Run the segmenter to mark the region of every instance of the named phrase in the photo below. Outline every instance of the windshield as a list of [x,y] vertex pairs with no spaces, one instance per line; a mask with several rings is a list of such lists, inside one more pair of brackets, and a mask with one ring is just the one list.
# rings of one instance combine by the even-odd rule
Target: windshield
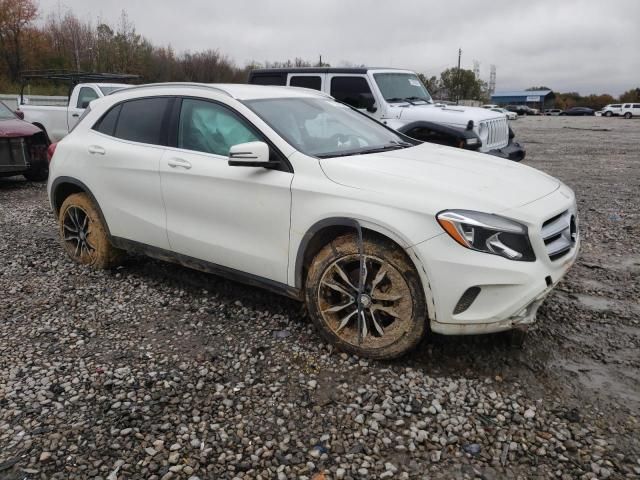
[[16,119],[16,116],[13,111],[8,108],[4,103],[0,102],[0,120]]
[[99,85],[98,87],[105,96],[117,90],[119,90],[127,87],[123,85],[119,86],[101,86]]
[[373,76],[385,100],[390,103],[407,101],[411,102],[420,101],[431,103],[432,100],[430,95],[416,74],[408,73],[377,73]]
[[347,106],[328,98],[298,98],[263,99],[246,101],[244,103],[291,145],[304,154],[322,158],[369,153],[412,146],[401,137],[368,117],[353,110]]

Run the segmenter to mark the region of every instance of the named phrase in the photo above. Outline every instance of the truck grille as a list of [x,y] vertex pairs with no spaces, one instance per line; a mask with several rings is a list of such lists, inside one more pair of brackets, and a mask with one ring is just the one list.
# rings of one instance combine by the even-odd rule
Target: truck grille
[[23,138],[10,138],[8,139],[0,139],[0,166],[17,167],[25,167],[28,163],[28,156],[25,142]]
[[509,135],[509,129],[507,119],[506,118],[501,118],[483,121],[479,125],[485,125],[488,130],[488,135],[484,145],[483,146],[485,150],[490,150],[502,148],[508,145]]
[[567,210],[545,221],[542,226],[542,237],[545,244],[548,256],[553,261],[557,260],[568,254],[577,241],[578,232],[575,217],[569,210]]

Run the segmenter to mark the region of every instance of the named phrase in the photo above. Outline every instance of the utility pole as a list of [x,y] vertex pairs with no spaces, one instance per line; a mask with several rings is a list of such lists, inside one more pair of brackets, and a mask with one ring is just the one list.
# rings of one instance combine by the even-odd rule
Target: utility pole
[[460,104],[459,103],[459,99],[461,91],[461,73],[460,69],[461,65],[461,55],[462,51],[460,47],[459,49],[458,60],[457,80],[456,97],[456,105]]

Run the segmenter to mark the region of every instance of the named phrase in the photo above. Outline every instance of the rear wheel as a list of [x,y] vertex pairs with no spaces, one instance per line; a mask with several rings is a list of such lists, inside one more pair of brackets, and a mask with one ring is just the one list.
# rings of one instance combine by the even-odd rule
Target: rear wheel
[[66,252],[75,262],[91,266],[99,269],[109,268],[118,264],[123,255],[122,251],[113,247],[109,241],[106,227],[102,221],[97,208],[86,193],[75,193],[66,198],[61,207],[59,217],[59,231]]
[[[305,291],[307,305],[311,316],[322,337],[343,351],[374,359],[388,359],[398,357],[415,347],[421,339],[426,329],[426,305],[419,277],[412,264],[403,251],[390,241],[375,237],[364,237],[363,242],[364,262],[362,291],[359,296],[360,272],[360,258],[357,235],[349,234],[337,238],[323,248],[313,260],[308,273]],[[361,308],[358,313],[358,298]]]
[[632,118],[632,114],[631,112],[627,112],[624,114],[624,118],[626,119],[630,119]]

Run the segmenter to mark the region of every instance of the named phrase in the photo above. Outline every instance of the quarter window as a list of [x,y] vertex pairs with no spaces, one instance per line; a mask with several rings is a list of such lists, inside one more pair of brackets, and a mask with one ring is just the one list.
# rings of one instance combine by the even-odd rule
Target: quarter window
[[90,102],[98,98],[98,95],[93,88],[87,87],[82,87],[79,92],[76,107],[82,109],[87,108]]
[[373,105],[373,95],[366,79],[362,77],[334,77],[331,81],[331,95],[338,100],[360,109],[366,108]]
[[292,76],[290,80],[290,86],[308,88],[310,89],[321,90],[321,77],[317,76],[303,76],[297,75],[299,76]]
[[101,133],[111,136],[113,136],[117,120],[121,109],[121,105],[117,105],[109,110],[94,126],[93,129]]
[[167,97],[156,97],[129,101],[122,104],[115,131],[115,137],[126,140],[150,144],[164,144],[161,138],[163,119],[169,100]]
[[193,99],[184,99],[182,103],[178,132],[178,148],[224,156],[228,156],[231,147],[238,144],[261,140],[240,117],[224,106],[208,101]]

